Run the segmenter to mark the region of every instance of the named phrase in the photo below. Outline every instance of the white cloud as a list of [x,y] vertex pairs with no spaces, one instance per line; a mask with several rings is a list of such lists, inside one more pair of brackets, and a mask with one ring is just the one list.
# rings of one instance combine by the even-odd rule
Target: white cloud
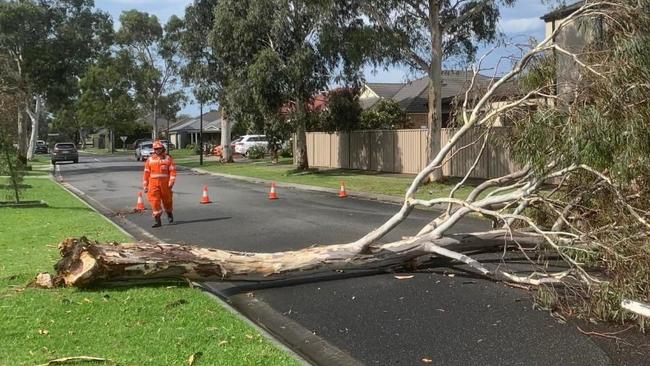
[[532,35],[532,34],[541,30],[544,28],[544,22],[538,17],[526,17],[528,18],[505,19],[500,21],[499,28],[505,33],[509,35],[527,33]]

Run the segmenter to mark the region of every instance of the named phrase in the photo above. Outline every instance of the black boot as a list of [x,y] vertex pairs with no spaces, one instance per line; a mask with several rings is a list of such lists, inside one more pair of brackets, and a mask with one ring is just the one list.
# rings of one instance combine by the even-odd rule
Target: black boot
[[170,224],[174,222],[174,219],[173,212],[167,212],[168,221]]
[[154,223],[152,226],[152,228],[156,228],[161,226],[161,219],[160,215],[154,217],[155,222]]

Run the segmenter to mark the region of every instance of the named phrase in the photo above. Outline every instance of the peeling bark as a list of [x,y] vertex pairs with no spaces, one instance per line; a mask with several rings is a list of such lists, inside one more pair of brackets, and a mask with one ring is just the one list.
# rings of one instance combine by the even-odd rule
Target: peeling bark
[[404,267],[414,259],[435,254],[431,247],[463,252],[498,248],[515,243],[514,238],[521,245],[538,246],[543,242],[543,238],[533,235],[510,238],[504,230],[497,232],[457,234],[435,240],[425,236],[408,238],[395,242],[372,246],[368,252],[360,252],[356,246],[348,244],[309,247],[301,250],[272,253],[254,253],[231,251],[176,244],[153,244],[139,243],[117,244],[100,244],[84,238],[64,240],[59,246],[62,258],[55,266],[57,272],[48,284],[47,275],[40,274],[35,285],[41,287],[62,286],[73,286],[82,287],[117,281],[158,281],[162,279],[185,279],[197,281],[260,281],[304,277],[320,273],[340,271],[363,271],[375,269],[389,270]]

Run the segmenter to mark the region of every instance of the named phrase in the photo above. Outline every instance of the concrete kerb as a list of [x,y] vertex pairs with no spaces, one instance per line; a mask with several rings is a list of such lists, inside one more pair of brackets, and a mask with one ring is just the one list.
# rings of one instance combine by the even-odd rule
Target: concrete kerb
[[[252,183],[263,184],[268,184],[275,182],[276,187],[297,189],[306,191],[310,191],[328,193],[338,194],[340,190],[336,189],[292,183],[284,183],[260,178],[242,176],[213,172],[198,168],[190,168],[191,171],[201,174],[206,174],[226,178],[244,181]],[[347,191],[348,197],[376,201],[393,204],[401,205],[403,202],[403,198],[387,195],[361,192]]]
[[[313,363],[325,365],[362,365],[358,361],[303,327],[278,313],[265,303],[253,298],[248,298],[247,294],[240,294],[228,297],[201,283],[190,282],[195,286],[214,299],[226,309],[243,321],[250,325],[277,347],[288,353],[303,365],[309,365]],[[137,240],[155,243],[162,243],[163,241],[125,218],[115,216],[113,211],[68,183],[58,181],[53,177],[49,178],[92,210],[100,215],[127,236]],[[282,324],[275,328],[281,330],[282,334],[275,334],[271,325]],[[116,218],[120,223],[113,221],[109,216]],[[120,225],[127,226],[128,231]],[[291,347],[297,347],[295,352]]]

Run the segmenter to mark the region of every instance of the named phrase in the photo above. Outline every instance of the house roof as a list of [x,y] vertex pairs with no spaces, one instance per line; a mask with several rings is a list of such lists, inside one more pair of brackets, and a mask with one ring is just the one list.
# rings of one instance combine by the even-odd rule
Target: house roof
[[[428,89],[429,81],[428,77],[423,77],[404,84],[396,84],[401,86],[397,92],[390,97],[381,97],[386,99],[390,98],[399,103],[402,108],[408,113],[427,113],[428,109]],[[463,70],[446,70],[442,72],[442,84],[441,97],[443,100],[456,97],[462,95],[470,85],[472,77],[472,72]],[[491,78],[480,74],[477,78],[476,89],[482,85],[487,85]]]
[[[170,127],[170,133],[188,133],[199,132],[201,128],[201,120],[199,115],[198,117],[189,118],[182,120]],[[221,131],[221,112],[214,110],[203,114],[203,132],[217,132]]]
[[546,14],[540,18],[546,22],[562,19],[566,17],[572,13],[580,8],[586,1],[582,0],[569,5],[561,7]]
[[378,96],[381,98],[391,98],[405,85],[402,83],[367,83],[366,86],[368,88]]

